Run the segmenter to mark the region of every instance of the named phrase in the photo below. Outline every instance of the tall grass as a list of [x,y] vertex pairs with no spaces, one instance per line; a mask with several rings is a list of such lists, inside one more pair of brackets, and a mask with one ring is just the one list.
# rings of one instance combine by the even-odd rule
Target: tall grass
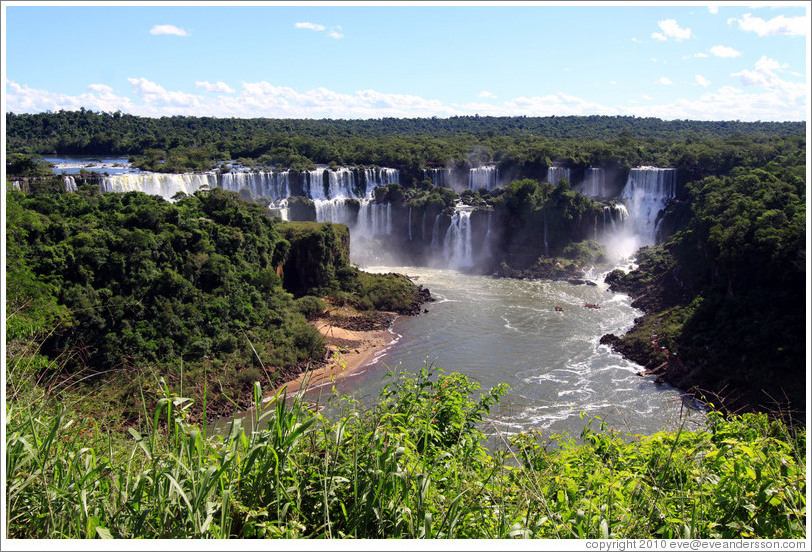
[[91,438],[76,431],[83,421],[72,419],[65,410],[14,403],[7,419],[7,537],[12,538],[218,538],[241,537],[286,538],[576,538],[655,537],[678,538],[750,537],[803,538],[806,512],[805,434],[759,414],[728,419],[711,412],[708,430],[659,433],[650,437],[622,435],[604,427],[586,426],[581,440],[546,441],[537,432],[506,438],[504,451],[489,450],[482,428],[490,410],[506,389],[500,387],[475,397],[480,388],[464,376],[426,367],[417,374],[394,373],[373,408],[364,410],[350,398],[330,397],[341,414],[329,420],[299,396],[287,397],[283,389],[263,406],[261,389],[255,384],[251,432],[236,418],[223,436],[188,422],[189,400],[172,394],[165,386],[149,423],[122,436],[97,431]]

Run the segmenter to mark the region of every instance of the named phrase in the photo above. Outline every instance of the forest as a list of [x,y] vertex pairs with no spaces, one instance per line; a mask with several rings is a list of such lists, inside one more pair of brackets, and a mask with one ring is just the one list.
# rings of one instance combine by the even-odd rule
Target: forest
[[504,170],[546,167],[554,162],[575,167],[596,166],[629,167],[647,165],[675,167],[690,172],[692,177],[729,171],[734,167],[762,164],[780,150],[804,141],[804,122],[665,121],[653,118],[593,116],[585,117],[463,117],[419,119],[323,120],[265,119],[223,119],[203,117],[173,117],[151,118],[83,110],[68,112],[6,115],[8,153],[47,154],[128,155],[142,170],[180,172],[216,169],[222,161],[232,159],[249,166],[305,170],[319,164],[385,166],[399,169],[420,180],[420,170],[429,167],[466,167],[494,163]]
[[278,222],[264,207],[242,201],[237,194],[216,189],[170,202],[141,193],[104,194],[90,185],[71,195],[46,188],[27,194],[7,192],[7,307],[14,315],[7,326],[7,343],[14,344],[37,335],[42,362],[57,361],[59,378],[105,389],[121,401],[121,421],[130,422],[141,415],[144,399],[132,390],[142,383],[163,378],[173,386],[181,381],[195,382],[197,399],[209,377],[220,383],[221,391],[208,407],[214,412],[247,403],[254,380],[269,386],[284,373],[300,371],[325,356],[321,337],[306,318],[326,308],[316,296],[332,298],[335,304],[351,303],[363,308],[409,313],[420,290],[405,278],[362,273],[349,263],[348,233],[345,226]]

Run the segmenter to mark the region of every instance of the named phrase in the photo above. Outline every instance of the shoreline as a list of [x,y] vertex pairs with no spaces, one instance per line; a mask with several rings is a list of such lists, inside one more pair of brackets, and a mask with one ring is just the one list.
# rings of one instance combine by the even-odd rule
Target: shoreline
[[396,343],[399,337],[392,329],[394,320],[399,316],[395,313],[381,313],[387,315],[387,323],[385,328],[377,327],[370,329],[350,329],[337,324],[330,318],[320,318],[312,323],[324,338],[326,351],[324,362],[275,388],[274,394],[287,387],[286,395],[291,398],[303,389],[305,393],[357,373],[363,368],[373,363],[376,357]]

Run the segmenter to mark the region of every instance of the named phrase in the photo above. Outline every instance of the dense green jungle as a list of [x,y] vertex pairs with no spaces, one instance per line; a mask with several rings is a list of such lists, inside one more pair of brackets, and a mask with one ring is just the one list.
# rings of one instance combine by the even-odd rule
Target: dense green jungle
[[[152,118],[82,111],[7,116],[5,411],[7,538],[806,538],[806,177],[806,123],[667,121],[629,117],[460,117],[445,119],[312,120]],[[603,254],[592,238],[606,206],[569,188],[525,177],[536,168],[604,166],[622,172],[645,164],[678,169],[678,190],[661,215],[658,244],[639,250],[634,271],[615,270],[606,278],[613,289],[630,294],[644,313],[625,336],[604,335],[602,341],[645,367],[646,371],[709,402],[707,427],[646,435],[623,435],[586,413],[581,436],[522,433],[491,447],[483,429],[505,389],[482,390],[468,377],[429,365],[417,374],[393,372],[373,407],[345,397],[328,397],[342,414],[328,418],[301,397],[273,391],[281,383],[324,362],[325,345],[311,322],[333,305],[348,306],[372,320],[381,311],[418,315],[430,292],[399,274],[368,274],[350,263],[348,228],[338,224],[282,221],[260,201],[214,187],[167,200],[139,192],[103,193],[90,177],[69,193],[40,155],[127,155],[142,170],[173,172],[227,170],[222,160],[235,160],[245,167],[308,170],[317,164],[394,167],[401,171],[401,183],[375,189],[376,201],[437,214],[459,202],[496,214],[502,232],[498,256],[478,269],[498,277],[569,278]],[[424,168],[479,166],[485,162],[518,177],[503,189],[462,191],[434,187],[422,177]],[[209,421],[254,406],[248,421],[236,421],[227,434],[214,434]],[[541,243],[535,230],[550,223],[550,243]],[[677,361],[658,346],[680,353]]]

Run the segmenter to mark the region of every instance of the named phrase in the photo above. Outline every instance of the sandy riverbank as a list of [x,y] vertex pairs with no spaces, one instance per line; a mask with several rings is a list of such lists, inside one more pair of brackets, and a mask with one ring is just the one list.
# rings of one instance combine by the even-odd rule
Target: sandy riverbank
[[303,387],[311,389],[354,373],[372,361],[376,354],[390,346],[397,337],[389,328],[396,315],[392,313],[381,313],[386,316],[370,329],[357,330],[341,326],[352,326],[334,318],[325,318],[315,321],[314,325],[324,337],[327,350],[326,362],[320,366],[316,367],[281,386],[286,387],[288,396],[295,394]]

